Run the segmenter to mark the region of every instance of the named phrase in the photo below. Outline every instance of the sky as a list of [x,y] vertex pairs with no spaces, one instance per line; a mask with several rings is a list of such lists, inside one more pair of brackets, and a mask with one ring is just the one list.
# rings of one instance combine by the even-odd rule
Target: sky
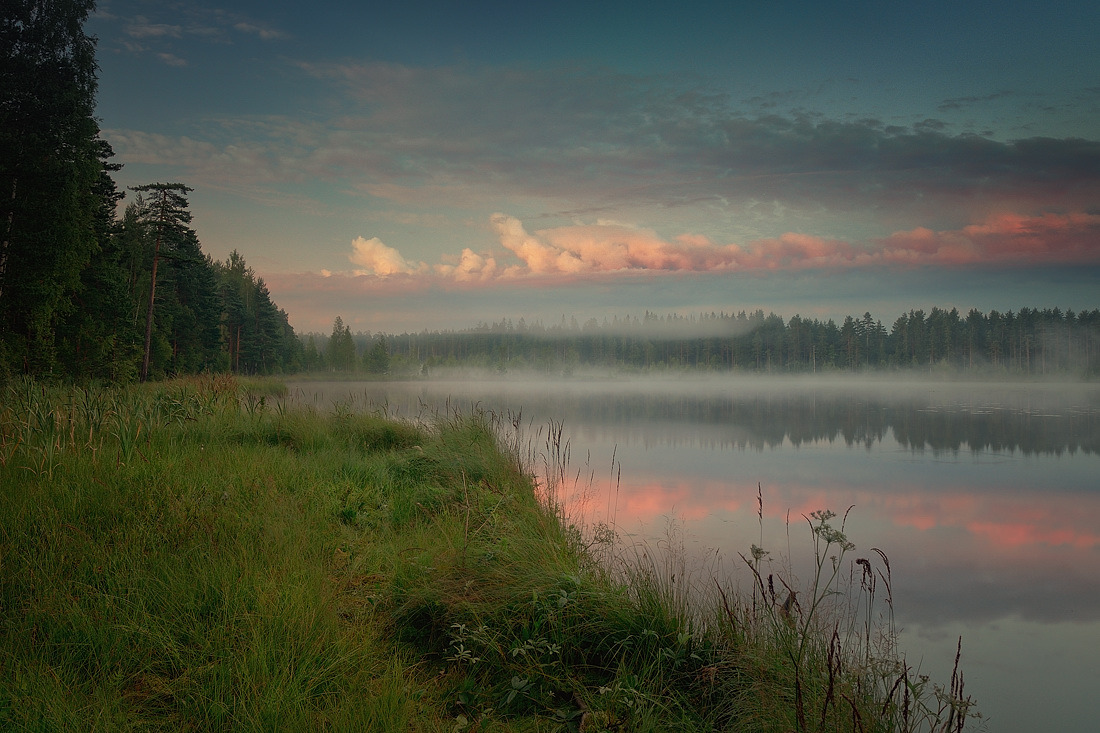
[[192,223],[206,252],[220,260],[236,249],[263,280],[298,332],[329,332],[337,314],[355,331],[395,333],[468,327],[505,320],[542,321],[755,310],[825,319],[870,313],[888,325],[909,309],[1014,310],[1026,307],[1100,308],[1100,6],[1094,0],[1057,2],[628,2],[309,2],[101,0],[85,30],[98,37],[100,127],[124,168],[115,176],[120,186],[173,181],[191,186]]

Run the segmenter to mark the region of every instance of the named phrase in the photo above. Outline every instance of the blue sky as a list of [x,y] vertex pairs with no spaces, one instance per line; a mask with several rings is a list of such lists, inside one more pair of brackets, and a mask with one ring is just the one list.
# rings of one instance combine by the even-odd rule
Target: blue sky
[[189,184],[194,223],[205,250],[220,259],[236,248],[254,268],[300,331],[327,331],[338,314],[356,330],[392,332],[468,326],[504,318],[551,321],[659,312],[763,310],[825,318],[868,311],[888,323],[908,308],[1100,308],[1100,10],[1095,3],[800,3],[452,2],[274,4],[104,0],[87,28],[99,38],[101,126],[123,165],[121,185],[173,180]]

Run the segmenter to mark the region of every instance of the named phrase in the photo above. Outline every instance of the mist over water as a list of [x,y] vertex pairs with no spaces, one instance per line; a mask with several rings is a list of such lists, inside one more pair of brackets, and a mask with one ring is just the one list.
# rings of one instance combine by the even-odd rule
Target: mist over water
[[[407,418],[429,418],[433,410],[479,408],[520,417],[530,436],[539,440],[550,420],[562,424],[577,482],[563,498],[572,517],[611,524],[626,541],[661,541],[672,521],[689,555],[724,559],[708,567],[745,586],[738,554],[761,542],[775,559],[788,554],[796,570],[813,553],[804,517],[821,508],[849,514],[845,530],[857,548],[850,561],[877,546],[891,558],[896,616],[910,660],[946,682],[960,633],[967,693],[975,696],[993,731],[1032,731],[1055,726],[1062,731],[1093,731],[1092,691],[1100,684],[1100,663],[1083,648],[1100,648],[1100,385],[1074,383],[975,383],[835,377],[830,379],[698,377],[549,379],[504,375],[478,381],[292,383],[293,399],[329,411],[338,403]],[[763,519],[758,518],[757,485],[763,497]]]

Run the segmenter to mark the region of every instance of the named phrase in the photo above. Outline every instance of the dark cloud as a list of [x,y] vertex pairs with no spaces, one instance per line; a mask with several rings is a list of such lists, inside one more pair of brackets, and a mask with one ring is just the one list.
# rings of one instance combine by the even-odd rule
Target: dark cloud
[[987,95],[977,96],[968,96],[952,98],[944,100],[937,108],[940,112],[954,111],[1012,96],[1012,92],[1006,90],[1002,90]]
[[847,219],[877,222],[863,234],[882,234],[918,226],[949,230],[1007,209],[1031,216],[1047,211],[1086,211],[1100,203],[1100,140],[1034,137],[1006,141],[975,134],[953,134],[946,122],[928,117],[906,126],[868,116],[839,121],[818,113],[746,114],[728,94],[666,80],[584,68],[526,69],[461,66],[425,68],[385,63],[303,64],[298,69],[333,86],[330,113],[307,121],[270,118],[208,122],[177,144],[160,137],[120,132],[115,148],[124,160],[185,162],[209,180],[291,182],[318,179],[342,182],[346,189],[406,206],[463,205],[502,198],[540,202],[541,210],[528,209],[525,216],[537,217],[556,212],[605,212],[608,217],[641,211],[706,210],[708,216],[758,220],[756,235],[775,236],[813,218],[839,230]]
[[[912,125],[915,132],[944,133],[948,128],[947,123],[936,119],[928,118]],[[904,132],[904,128],[894,128],[892,132],[899,133]]]
[[[727,95],[665,86],[662,80],[577,70],[525,71],[486,69],[413,69],[389,65],[352,65],[311,70],[340,80],[361,100],[362,132],[404,160],[411,178],[452,173],[470,182],[495,180],[539,195],[570,196],[625,203],[641,189],[647,198],[671,202],[710,197],[766,197],[788,202],[846,208],[932,197],[949,206],[955,197],[979,195],[988,202],[1002,196],[1033,197],[1038,208],[1071,191],[1096,201],[1100,196],[1100,143],[1091,140],[1039,138],[1003,141],[976,135],[951,135],[945,122],[927,118],[908,128],[868,118],[842,122],[808,114],[747,116],[738,112]],[[992,100],[1008,93],[1000,92],[979,99]]]
[[[147,42],[157,41],[162,45],[154,51],[162,61],[174,66],[186,65],[174,52],[183,52],[177,47],[183,40],[196,39],[206,43],[230,44],[234,33],[257,37],[264,41],[288,39],[291,35],[267,23],[255,20],[240,12],[207,7],[194,3],[165,0],[149,0],[138,4],[122,2],[104,3],[96,14],[97,19],[112,24],[121,24],[121,38],[115,41],[122,50],[136,54],[151,50],[145,45],[134,44],[125,39],[140,39]],[[140,9],[140,14],[134,14],[134,7]]]

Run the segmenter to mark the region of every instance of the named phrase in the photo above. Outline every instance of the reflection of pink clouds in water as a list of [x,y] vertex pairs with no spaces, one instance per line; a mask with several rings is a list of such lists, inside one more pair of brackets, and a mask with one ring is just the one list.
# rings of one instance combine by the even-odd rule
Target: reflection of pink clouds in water
[[[871,522],[876,535],[891,527],[916,532],[912,540],[923,544],[921,536],[944,531],[966,533],[974,550],[983,547],[993,550],[1022,549],[1039,552],[1044,548],[1065,547],[1085,551],[1100,547],[1100,535],[1094,519],[1100,516],[1100,496],[1073,494],[1028,496],[1005,492],[976,492],[963,488],[945,488],[931,493],[926,486],[899,487],[895,485],[884,491],[853,490],[846,486],[788,487],[764,492],[763,513],[768,520],[783,522],[801,518],[826,507],[841,514],[851,504],[862,525]],[[725,481],[678,480],[669,478],[654,482],[624,484],[613,499],[613,517],[587,517],[595,521],[611,519],[620,526],[653,526],[666,517],[695,521],[714,515],[730,515],[724,518],[755,521],[757,509],[755,488],[736,487]],[[590,497],[589,507],[612,506],[605,495]]]
[[1100,617],[1095,601],[1100,589],[1100,532],[1094,519],[1100,515],[1100,495],[1085,492],[1032,494],[1000,489],[891,483],[878,489],[856,488],[840,483],[810,486],[788,484],[763,488],[763,519],[759,520],[756,486],[716,479],[668,478],[638,482],[623,480],[615,495],[607,495],[608,487],[589,493],[585,511],[572,514],[589,523],[611,522],[626,542],[663,543],[673,521],[700,559],[709,551],[734,562],[723,571],[739,582],[742,569],[737,553],[747,553],[751,544],[763,544],[780,573],[794,572],[795,579],[808,577],[813,550],[807,517],[819,509],[830,509],[841,515],[831,523],[838,528],[851,505],[844,529],[857,548],[847,559],[850,563],[876,546],[888,555],[895,573],[894,591],[904,623],[940,624],[953,619],[979,624],[1010,617],[1086,622]]
[[1067,545],[1079,549],[1090,549],[1100,544],[1100,536],[1093,532],[1080,532],[1070,528],[1045,528],[1036,526],[1037,523],[1018,524],[981,522],[972,522],[967,525],[967,529],[972,533],[989,537],[993,544],[1014,547],[1040,544],[1056,546]]
[[[741,502],[728,498],[728,485],[721,482],[710,482],[701,486],[694,484],[690,487],[685,484],[672,485],[668,483],[654,484],[646,487],[641,491],[632,490],[621,497],[617,506],[618,516],[646,523],[673,512],[678,517],[690,520],[702,519],[715,511],[735,512],[739,510]],[[709,501],[699,501],[700,488],[704,498],[710,497]]]
[[[739,512],[748,504],[747,497],[742,498],[739,492],[732,492],[729,482],[719,481],[665,479],[661,481],[643,485],[633,483],[625,484],[610,497],[605,493],[608,489],[594,493],[590,491],[578,491],[563,497],[569,516],[582,516],[588,522],[612,521],[621,526],[632,525],[651,525],[669,516],[689,520],[701,520],[718,511],[733,513]],[[609,516],[602,515],[606,505]]]

